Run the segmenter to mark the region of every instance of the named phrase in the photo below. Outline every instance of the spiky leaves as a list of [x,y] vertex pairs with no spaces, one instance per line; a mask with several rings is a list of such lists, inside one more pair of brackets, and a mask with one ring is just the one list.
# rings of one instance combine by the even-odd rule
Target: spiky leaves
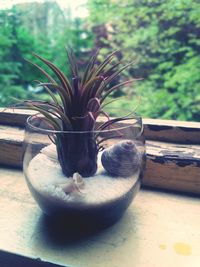
[[[103,62],[97,64],[98,50],[89,60],[82,77],[80,77],[75,56],[72,51],[67,50],[68,59],[71,71],[71,77],[69,80],[62,71],[51,62],[34,53],[32,54],[50,69],[53,74],[51,75],[40,66],[31,62],[31,64],[35,67],[46,77],[47,81],[38,83],[43,87],[51,97],[51,101],[24,101],[18,105],[21,107],[36,110],[40,112],[48,122],[54,130],[62,132],[56,135],[55,141],[57,146],[58,156],[64,174],[68,176],[73,174],[73,172],[78,172],[84,176],[89,176],[95,173],[98,148],[97,136],[94,132],[96,121],[100,114],[107,114],[101,109],[105,105],[104,101],[111,93],[121,87],[131,84],[134,80],[122,82],[114,86],[110,86],[111,82],[119,76],[121,72],[133,64],[135,62],[131,62],[124,66],[120,67],[122,62],[116,62],[118,51],[115,51],[106,57]],[[108,117],[108,121],[100,126],[99,130],[105,129],[118,121],[126,119],[126,117],[111,120]],[[60,100],[56,97],[58,96]]]

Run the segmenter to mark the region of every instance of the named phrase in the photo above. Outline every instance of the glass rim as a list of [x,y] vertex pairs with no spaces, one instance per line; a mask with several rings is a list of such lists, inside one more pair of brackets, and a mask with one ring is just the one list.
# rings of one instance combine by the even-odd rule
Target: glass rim
[[[138,115],[135,112],[135,116],[131,116],[126,119],[129,120],[135,119],[135,122],[131,123],[131,124],[120,127],[118,127],[111,129],[98,130],[82,131],[72,131],[56,130],[52,130],[46,129],[32,125],[31,120],[32,119],[38,115],[38,114],[41,115],[43,114],[38,113],[28,116],[28,117],[26,121],[26,124],[32,129],[36,131],[45,133],[50,134],[62,134],[81,134],[98,133],[107,133],[109,132],[121,130],[132,127],[138,123],[142,124],[141,125],[141,129],[140,134],[143,130],[143,126],[142,117]],[[117,123],[122,123],[123,121],[124,120],[120,121]]]

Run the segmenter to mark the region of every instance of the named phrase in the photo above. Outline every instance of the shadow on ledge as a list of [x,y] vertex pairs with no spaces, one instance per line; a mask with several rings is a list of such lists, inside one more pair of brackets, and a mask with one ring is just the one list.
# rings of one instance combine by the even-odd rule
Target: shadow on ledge
[[91,222],[80,217],[70,219],[65,217],[52,217],[42,214],[38,221],[37,226],[39,231],[40,239],[45,239],[46,242],[51,242],[54,244],[63,244],[67,245],[68,244],[72,245],[74,243],[82,241],[98,233],[114,224],[119,218],[112,221],[108,221],[107,223],[99,221]]

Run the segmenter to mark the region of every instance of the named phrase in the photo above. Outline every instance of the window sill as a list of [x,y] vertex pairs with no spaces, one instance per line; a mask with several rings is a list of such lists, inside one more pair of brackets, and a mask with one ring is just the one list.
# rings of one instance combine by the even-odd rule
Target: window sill
[[[48,228],[44,216],[31,197],[24,180],[22,170],[0,168],[0,199],[1,205],[0,210],[2,215],[0,219],[0,266],[7,267],[14,266],[27,267],[46,266],[50,267],[79,266],[96,267],[105,266],[121,266],[122,262],[124,266],[129,267],[157,266],[170,267],[180,266],[184,267],[191,266],[199,266],[200,259],[199,250],[200,237],[198,236],[200,215],[200,202],[198,198],[185,195],[172,194],[146,189],[141,190],[121,220],[113,226],[103,231],[80,240],[70,241],[60,233],[56,233]],[[147,166],[143,182],[143,186],[196,194],[200,195],[200,148],[199,144],[200,136],[200,123],[192,123],[155,120],[144,120],[145,134],[147,141]],[[28,114],[23,112],[13,113],[9,111],[0,115],[0,165],[21,168],[22,164],[23,127]]]
[[[145,186],[173,191],[178,191],[200,195],[200,123],[194,122],[182,122],[163,120],[144,119],[144,131],[145,133],[147,153],[147,164],[142,186]],[[0,113],[0,144],[1,148],[0,153],[0,165],[5,166],[21,168],[22,166],[22,150],[24,129],[25,122],[28,116],[34,112],[20,110],[7,110]],[[128,121],[120,124],[128,124]]]
[[72,241],[65,237],[59,229],[59,233],[52,232],[47,225],[44,217],[30,195],[24,180],[22,172],[17,170],[0,169],[0,199],[1,205],[0,209],[1,213],[0,224],[0,266],[7,267],[13,266],[28,267],[43,266],[54,267],[62,266],[113,267],[122,265],[128,267],[136,266],[140,267],[147,266],[154,266],[173,267],[180,266],[184,267],[191,266],[195,267],[199,266],[200,258],[199,249],[200,237],[197,233],[199,232],[200,210],[200,201],[198,198],[150,191],[151,190],[141,190],[121,220],[113,226],[100,232],[78,240]]

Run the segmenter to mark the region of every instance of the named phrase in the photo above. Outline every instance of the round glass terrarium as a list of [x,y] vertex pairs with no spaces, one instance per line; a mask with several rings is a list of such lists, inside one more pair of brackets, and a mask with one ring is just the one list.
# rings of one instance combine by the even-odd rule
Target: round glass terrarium
[[130,118],[126,125],[122,122],[113,125],[103,130],[75,132],[73,131],[55,131],[49,126],[47,121],[41,115],[35,115],[28,118],[26,126],[24,146],[24,153],[23,164],[24,172],[28,186],[34,198],[45,214],[55,217],[63,217],[69,222],[86,222],[95,225],[108,225],[113,223],[120,218],[132,201],[140,186],[145,164],[145,147],[142,121],[140,117]]

